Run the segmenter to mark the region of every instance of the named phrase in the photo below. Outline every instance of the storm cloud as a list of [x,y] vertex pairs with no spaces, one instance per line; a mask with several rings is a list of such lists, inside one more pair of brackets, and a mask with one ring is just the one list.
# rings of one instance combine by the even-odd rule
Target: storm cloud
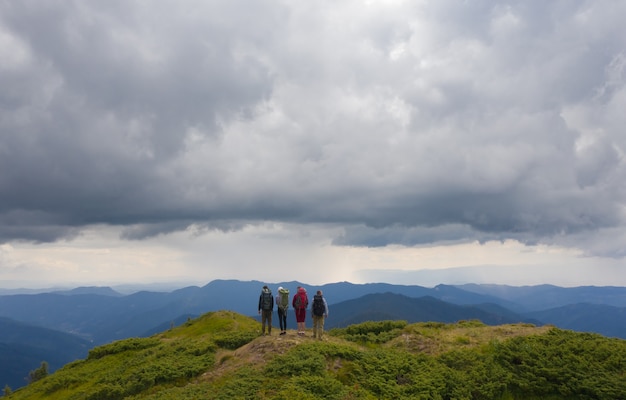
[[100,224],[124,227],[123,239],[135,240],[193,227],[230,231],[271,221],[293,224],[324,224],[344,228],[334,241],[337,245],[376,246],[515,239],[526,244],[556,244],[579,249],[586,254],[623,257],[626,196],[625,148],[626,104],[626,3],[605,1],[327,1],[313,2],[267,1],[45,1],[19,0],[0,3],[0,241],[52,242],[73,237],[87,227]]

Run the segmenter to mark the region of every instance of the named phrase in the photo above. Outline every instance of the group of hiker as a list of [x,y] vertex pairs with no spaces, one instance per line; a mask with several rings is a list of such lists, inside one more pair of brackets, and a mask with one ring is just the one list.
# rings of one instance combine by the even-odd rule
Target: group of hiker
[[[267,335],[271,335],[272,325],[272,317],[275,303],[277,308],[281,336],[287,334],[287,313],[290,303],[294,310],[297,324],[297,334],[300,336],[305,336],[306,324],[305,325],[307,311],[309,304],[309,299],[305,287],[298,286],[295,295],[290,299],[290,293],[288,289],[281,287],[278,288],[275,298],[269,288],[266,284],[262,289],[261,293],[259,297],[258,310],[262,320],[262,334],[266,336],[266,327],[267,329]],[[328,316],[328,306],[321,290],[317,290],[313,298],[311,309],[311,313],[313,324],[313,338],[322,339],[324,328],[324,321]]]

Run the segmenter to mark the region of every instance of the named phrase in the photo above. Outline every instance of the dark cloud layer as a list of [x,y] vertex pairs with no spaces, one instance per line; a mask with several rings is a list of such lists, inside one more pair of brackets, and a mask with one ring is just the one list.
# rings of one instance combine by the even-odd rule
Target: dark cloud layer
[[345,1],[312,3],[219,1],[215,2],[49,1],[4,1],[0,6],[0,218],[0,240],[52,241],[73,236],[83,227],[98,223],[128,226],[124,238],[137,239],[186,228],[191,224],[227,230],[258,221],[345,224],[345,234],[334,243],[369,246],[515,238],[526,243],[561,243],[593,253],[622,256],[619,239],[611,247],[600,239],[623,227],[626,202],[624,152],[626,49],[625,5],[602,1],[507,2],[458,2],[454,1],[366,3]]

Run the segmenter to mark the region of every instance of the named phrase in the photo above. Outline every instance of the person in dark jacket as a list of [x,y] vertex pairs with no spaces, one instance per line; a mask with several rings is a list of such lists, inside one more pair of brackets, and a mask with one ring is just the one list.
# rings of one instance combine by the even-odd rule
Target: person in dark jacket
[[321,290],[318,290],[314,298],[312,308],[313,332],[313,338],[317,338],[321,340],[323,335],[325,318],[329,317],[328,316],[328,306],[326,301]]
[[258,312],[262,315],[262,334],[265,335],[266,325],[267,323],[267,334],[271,336],[272,322],[272,318],[274,303],[274,298],[270,289],[266,284],[263,288],[259,298],[258,308]]

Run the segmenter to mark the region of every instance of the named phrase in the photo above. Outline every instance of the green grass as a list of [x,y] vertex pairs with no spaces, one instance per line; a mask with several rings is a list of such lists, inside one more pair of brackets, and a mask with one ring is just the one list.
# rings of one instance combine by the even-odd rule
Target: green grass
[[426,323],[408,324],[404,321],[368,322],[330,331],[323,342],[291,333],[285,336],[259,336],[260,324],[253,319],[230,312],[217,312],[203,315],[180,326],[149,338],[130,338],[93,349],[87,359],[72,363],[43,379],[14,392],[8,399],[152,399],[156,400],[215,399],[412,399],[609,399],[626,398],[626,341],[594,335],[523,324],[488,326],[478,321],[462,321],[456,324]]
[[185,385],[192,379],[215,366],[217,352],[222,348],[238,347],[253,340],[258,334],[257,322],[252,319],[230,312],[207,313],[196,320],[189,321],[182,326],[148,338],[130,338],[94,348],[89,353],[87,359],[71,363],[45,378],[13,393],[9,399],[87,399],[91,400],[104,399],[108,400],[123,399],[131,396],[153,392],[166,388]]

